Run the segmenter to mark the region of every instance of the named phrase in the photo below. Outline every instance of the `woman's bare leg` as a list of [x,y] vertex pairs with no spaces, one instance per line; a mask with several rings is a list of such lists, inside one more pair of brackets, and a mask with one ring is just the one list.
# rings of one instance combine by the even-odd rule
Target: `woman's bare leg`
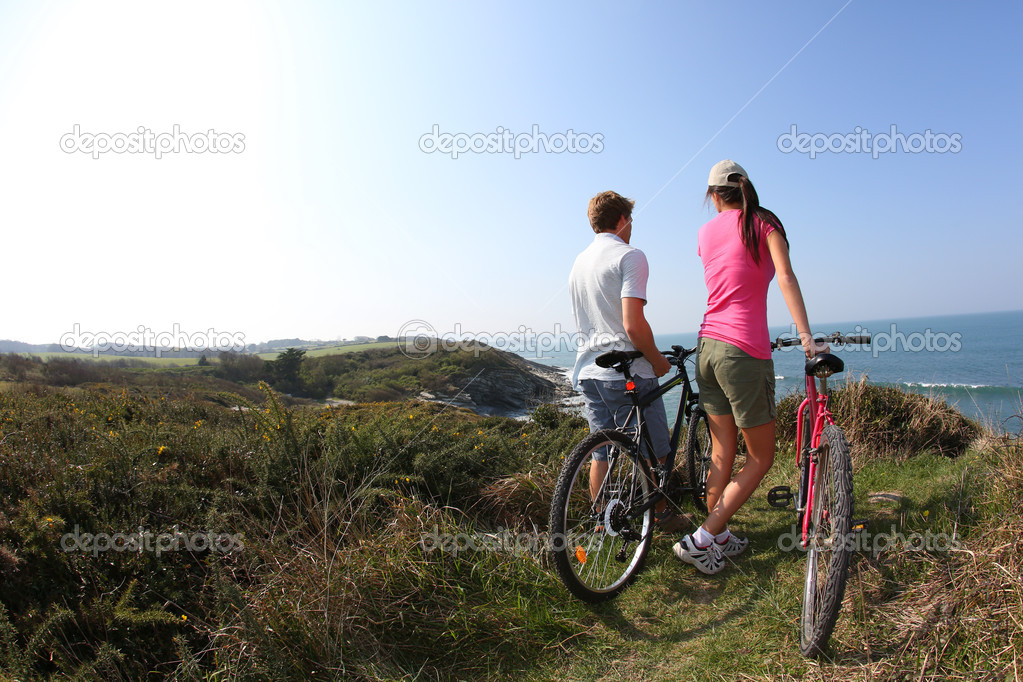
[[713,510],[717,504],[723,491],[729,482],[737,449],[738,429],[732,415],[708,415],[708,422],[712,444],[712,453],[706,488],[706,501],[708,511]]
[[[775,452],[775,420],[765,424],[742,430],[747,452],[745,465],[714,499],[711,507],[711,481],[708,482],[708,506],[710,513],[703,526],[706,531],[715,535],[723,532],[732,516],[752,494],[773,464]],[[723,472],[730,472],[735,453],[735,440],[731,441],[731,456],[726,460],[729,449],[723,449],[721,460],[717,456],[718,438],[722,438],[722,448],[728,446],[729,421],[732,429],[736,429],[732,416],[708,416],[713,446],[711,477],[724,473],[715,470],[718,466],[729,465]],[[719,436],[715,438],[715,430],[719,431]],[[716,430],[714,421],[719,421]]]

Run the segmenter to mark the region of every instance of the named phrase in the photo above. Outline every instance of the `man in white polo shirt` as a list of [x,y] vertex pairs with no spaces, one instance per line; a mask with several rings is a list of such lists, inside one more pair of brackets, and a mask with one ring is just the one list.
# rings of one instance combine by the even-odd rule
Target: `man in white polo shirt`
[[[656,347],[653,334],[644,314],[649,267],[644,252],[629,245],[632,231],[632,212],[635,202],[609,190],[591,198],[588,208],[589,221],[596,235],[593,242],[576,259],[569,278],[570,293],[577,329],[581,337],[572,379],[573,385],[582,395],[591,432],[622,425],[632,404],[625,392],[625,379],[613,369],[599,368],[594,361],[597,356],[609,350],[639,350],[644,356],[634,361],[631,368],[637,391],[641,395],[657,387],[657,378],[670,371],[670,364]],[[658,399],[645,410],[646,421],[657,458],[663,461],[670,449],[667,421],[662,400]],[[595,495],[607,471],[606,453],[596,452],[590,471],[590,492]],[[670,532],[678,530],[683,522],[677,515],[664,511],[665,505],[663,501],[656,509],[658,526]]]

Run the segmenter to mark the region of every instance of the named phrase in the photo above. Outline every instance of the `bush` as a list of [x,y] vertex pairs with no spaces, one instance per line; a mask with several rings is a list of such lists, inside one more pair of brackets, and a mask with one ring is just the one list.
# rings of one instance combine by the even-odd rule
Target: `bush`
[[[870,385],[862,378],[859,382],[846,382],[830,393],[829,404],[838,424],[842,427],[851,445],[854,461],[880,457],[906,457],[932,450],[952,458],[961,455],[982,432],[981,426],[942,401],[888,386]],[[794,446],[796,433],[796,409],[805,397],[804,393],[795,393],[784,397],[778,404],[777,434],[780,442]]]
[[[557,581],[531,561],[507,561],[493,553],[449,554],[425,551],[419,541],[436,523],[442,532],[469,532],[487,486],[540,459],[533,447],[560,439],[555,430],[540,439],[538,426],[429,403],[381,403],[336,408],[286,407],[278,395],[266,389],[261,404],[218,396],[245,409],[232,409],[191,396],[174,399],[136,390],[70,389],[24,386],[0,394],[0,678],[65,678],[142,679],[150,675],[196,678],[242,677],[306,679],[325,672],[350,679],[481,675],[524,663],[577,631],[563,606],[552,612]],[[141,529],[154,535],[238,535],[240,551],[221,552],[198,546],[156,555],[151,551],[75,551],[76,543],[87,536],[134,534]],[[445,660],[435,655],[442,642],[454,648]],[[523,609],[521,594],[534,605]]]

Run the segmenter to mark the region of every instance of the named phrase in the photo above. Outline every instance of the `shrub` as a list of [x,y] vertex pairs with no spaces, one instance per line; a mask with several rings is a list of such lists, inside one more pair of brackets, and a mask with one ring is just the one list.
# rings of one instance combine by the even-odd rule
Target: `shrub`
[[[959,456],[982,433],[979,425],[942,401],[888,386],[870,385],[862,378],[859,382],[846,382],[830,392],[830,406],[851,445],[854,461],[880,457],[905,457],[932,450],[951,457]],[[795,443],[796,427],[795,411],[805,396],[802,392],[784,396],[778,405],[777,433],[781,442],[791,445]]]

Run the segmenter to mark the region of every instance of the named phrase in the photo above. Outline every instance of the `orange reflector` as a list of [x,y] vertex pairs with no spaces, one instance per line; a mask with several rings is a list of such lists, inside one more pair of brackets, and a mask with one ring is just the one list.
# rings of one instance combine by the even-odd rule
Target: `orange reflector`
[[635,389],[635,383],[632,381],[628,381],[626,384],[626,389],[630,391],[636,390]]
[[585,564],[587,559],[586,550],[581,546],[577,546],[575,553],[575,557],[580,563]]

